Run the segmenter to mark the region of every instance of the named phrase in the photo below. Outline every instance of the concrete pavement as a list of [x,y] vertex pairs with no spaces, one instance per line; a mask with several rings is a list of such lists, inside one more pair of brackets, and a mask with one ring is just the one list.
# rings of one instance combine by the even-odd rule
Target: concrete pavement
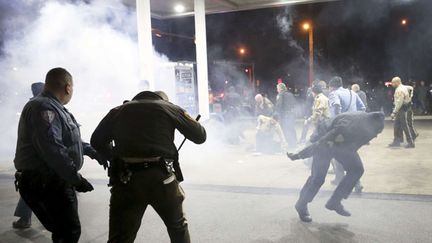
[[[181,153],[181,161],[186,180],[183,184],[187,195],[185,206],[193,242],[313,242],[432,242],[432,159],[430,155],[430,144],[432,144],[432,120],[419,120],[416,124],[420,134],[415,149],[390,149],[385,146],[392,141],[392,133],[391,122],[387,123],[383,134],[360,150],[365,166],[365,173],[362,180],[366,192],[361,195],[354,195],[343,203],[354,215],[349,218],[342,217],[325,209],[324,204],[334,188],[329,182],[334,175],[329,175],[322,191],[309,208],[315,221],[310,224],[300,223],[293,207],[299,191],[309,174],[308,168],[301,162],[292,162],[283,155],[255,155],[249,150],[253,144],[253,131],[249,130],[243,143],[235,146],[222,144],[216,138],[221,131],[210,132],[208,144],[197,146],[188,142]],[[79,195],[80,214],[83,227],[81,242],[106,242],[108,227],[108,212],[109,190],[106,186],[106,174],[95,161],[87,160],[81,174],[91,179],[95,186],[94,192]],[[0,242],[50,242],[49,235],[34,218],[33,228],[23,231],[12,230],[13,212],[19,197],[12,186],[12,167],[4,167],[0,174]],[[168,237],[163,224],[151,208],[145,216],[136,242],[168,242]]]
[[[348,242],[384,242],[400,243],[429,242],[432,238],[432,197],[399,196],[394,198],[384,196],[380,199],[374,199],[374,195],[353,196],[343,204],[352,212],[353,217],[345,218],[325,209],[324,205],[328,196],[328,192],[321,193],[310,206],[310,211],[314,219],[313,224],[300,223],[293,208],[297,195],[295,191],[279,191],[270,189],[260,192],[258,188],[219,188],[201,188],[185,184],[186,195],[185,208],[193,242],[235,242],[267,243],[272,242],[303,242],[308,243],[323,242],[327,243]],[[79,206],[82,225],[82,233],[81,242],[106,242],[108,227],[108,208],[109,192],[103,181],[92,181],[96,186],[93,192],[79,195]],[[12,214],[18,197],[11,186],[11,180],[2,179],[0,191],[2,196],[1,202],[0,242],[5,243],[26,242],[34,242],[41,243],[50,242],[49,235],[37,221],[33,219],[33,228],[22,231],[12,229],[10,225],[14,218]],[[145,214],[136,242],[169,242],[165,227],[151,207]]]

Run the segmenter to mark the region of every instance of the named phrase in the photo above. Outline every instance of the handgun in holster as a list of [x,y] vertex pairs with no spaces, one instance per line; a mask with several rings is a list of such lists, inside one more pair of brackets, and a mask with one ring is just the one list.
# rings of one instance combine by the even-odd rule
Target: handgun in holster
[[19,187],[21,182],[22,177],[22,173],[21,171],[17,171],[15,174],[15,182],[14,180],[15,190],[18,191],[19,191]]
[[175,172],[174,167],[174,160],[172,159],[161,158],[161,161],[164,171],[169,175]]
[[174,173],[176,177],[178,182],[180,182],[184,181],[183,175],[181,170],[180,165],[178,160],[174,160],[173,163],[173,165]]
[[183,181],[184,180],[183,176],[178,160],[174,159],[171,159],[161,158],[161,162],[164,170],[167,174],[168,175],[174,174],[179,182]]
[[126,184],[129,182],[132,175],[132,172],[127,168],[126,163],[120,158],[116,157],[110,162],[110,166],[108,169],[108,174],[110,179],[109,182],[108,186],[112,186],[120,182],[124,184]]

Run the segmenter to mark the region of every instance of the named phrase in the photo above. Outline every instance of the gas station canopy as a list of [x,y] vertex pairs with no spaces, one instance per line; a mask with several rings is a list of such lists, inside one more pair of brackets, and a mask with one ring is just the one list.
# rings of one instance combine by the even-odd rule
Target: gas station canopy
[[[312,3],[334,1],[336,0],[201,0],[206,2],[205,3],[206,14],[222,13],[229,12],[258,9],[267,8],[278,7],[286,5]],[[187,16],[194,16],[194,0],[151,0],[151,12],[153,18],[163,19]],[[136,0],[122,0],[126,5],[134,7],[136,6]]]
[[[155,80],[153,57],[152,31],[151,18],[164,19],[188,16],[194,16],[195,27],[196,63],[196,77],[197,88],[189,89],[196,93],[198,98],[197,103],[198,113],[202,115],[203,119],[208,119],[210,115],[209,111],[208,76],[207,51],[206,30],[206,14],[210,14],[230,12],[276,7],[293,4],[299,4],[335,1],[337,0],[122,0],[126,5],[136,9],[137,14],[138,34],[138,42],[140,62],[140,79],[146,82],[149,90],[155,90],[159,80]],[[179,70],[177,74],[182,75]],[[191,82],[192,79],[187,79]]]

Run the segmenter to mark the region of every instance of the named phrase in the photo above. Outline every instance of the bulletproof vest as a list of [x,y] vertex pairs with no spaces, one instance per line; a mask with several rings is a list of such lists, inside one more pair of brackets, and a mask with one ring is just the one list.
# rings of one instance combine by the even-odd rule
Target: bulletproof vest
[[60,114],[60,119],[62,123],[62,136],[64,145],[67,147],[69,157],[72,159],[77,169],[78,170],[82,168],[83,162],[83,149],[79,125],[73,115],[65,108],[58,103],[48,98],[49,102],[54,106],[59,116]]

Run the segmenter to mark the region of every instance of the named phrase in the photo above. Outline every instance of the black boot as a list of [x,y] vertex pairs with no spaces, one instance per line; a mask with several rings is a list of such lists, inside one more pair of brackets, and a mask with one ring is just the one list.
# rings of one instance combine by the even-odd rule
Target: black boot
[[325,206],[328,210],[334,211],[339,214],[339,215],[348,217],[351,216],[351,213],[345,209],[341,202],[336,202],[328,201]]
[[307,202],[306,204],[298,202],[295,204],[295,208],[298,214],[301,221],[306,222],[312,222],[312,219],[310,215],[307,206]]

